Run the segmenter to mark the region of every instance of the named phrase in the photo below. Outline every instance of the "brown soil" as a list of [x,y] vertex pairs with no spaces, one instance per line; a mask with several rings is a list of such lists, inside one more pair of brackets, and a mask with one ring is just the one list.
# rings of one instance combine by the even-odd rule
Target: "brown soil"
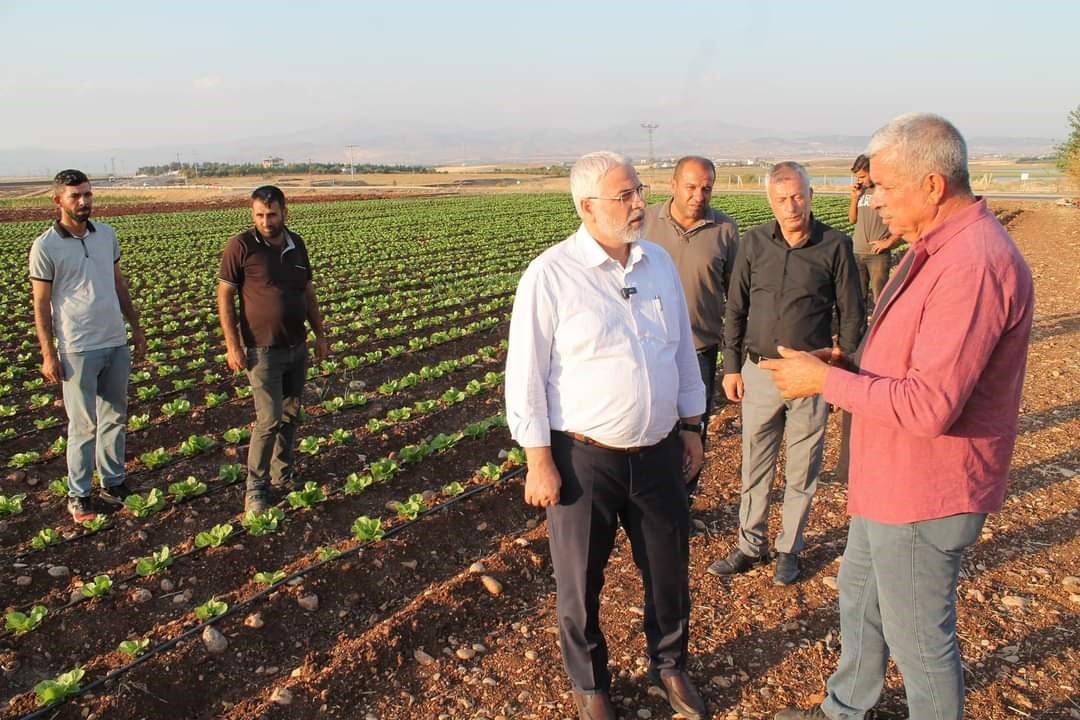
[[[230,642],[227,653],[211,656],[195,636],[54,713],[57,718],[381,718],[523,718],[553,720],[575,716],[556,643],[554,590],[542,512],[524,506],[516,480],[426,518],[392,538],[327,565],[217,623]],[[968,686],[968,717],[984,720],[1012,718],[1080,718],[1080,598],[1063,587],[1064,577],[1080,575],[1080,317],[1079,311],[1080,211],[1043,204],[999,206],[1036,277],[1037,306],[1009,498],[966,559],[960,586],[959,629]],[[694,516],[708,529],[691,544],[691,581],[694,604],[690,670],[716,719],[767,718],[790,703],[807,708],[822,697],[825,680],[836,664],[840,643],[834,579],[846,537],[845,487],[832,481],[838,424],[830,422],[825,471],[809,528],[803,580],[787,589],[773,586],[770,567],[728,581],[709,576],[704,568],[730,549],[738,509],[739,408],[725,405],[713,423],[706,471]],[[311,562],[315,546],[334,543],[349,550],[348,525],[357,514],[382,514],[386,500],[470,477],[473,469],[510,442],[503,430],[416,465],[370,494],[336,499],[309,514],[287,516],[282,534],[260,539],[243,536],[233,544],[178,562],[167,576],[195,593],[193,603],[176,605],[153,580],[132,580],[125,592],[64,610],[24,638],[0,637],[0,718],[19,717],[33,710],[31,684],[77,662],[87,662],[87,683],[127,661],[112,649],[124,637],[151,636],[155,645],[194,625],[189,610],[214,593],[234,604],[259,590],[250,580],[255,570],[294,569]],[[229,517],[239,505],[239,487],[176,507],[148,522],[125,525],[80,548],[59,551],[29,570],[0,563],[0,582],[9,601],[65,594],[42,567],[62,560],[76,573],[107,569],[129,575],[131,558]],[[623,536],[609,564],[601,612],[616,676],[612,692],[625,717],[671,717],[665,700],[648,692],[644,675],[640,579]],[[357,467],[357,453],[386,451],[386,440],[373,438],[308,460],[304,477],[336,482]],[[906,718],[900,677],[892,668],[875,718]],[[406,442],[462,422],[458,415],[403,428]],[[498,392],[466,404],[475,419],[498,411]],[[504,590],[492,595],[468,568],[479,559]],[[155,598],[138,606],[128,599],[135,588],[149,589]],[[301,610],[296,597],[318,593],[318,610]],[[244,626],[244,616],[258,610],[266,624],[258,630]],[[35,578],[29,589],[10,590],[16,574]],[[291,704],[272,703],[272,691],[289,689]],[[1024,608],[1006,607],[1004,596],[1025,598]]]

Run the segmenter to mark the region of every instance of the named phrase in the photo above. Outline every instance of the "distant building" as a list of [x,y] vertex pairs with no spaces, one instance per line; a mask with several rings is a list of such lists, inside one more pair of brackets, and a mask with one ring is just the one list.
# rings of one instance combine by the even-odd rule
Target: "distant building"
[[283,158],[271,156],[267,156],[262,160],[261,165],[263,169],[279,169],[285,167],[285,161]]

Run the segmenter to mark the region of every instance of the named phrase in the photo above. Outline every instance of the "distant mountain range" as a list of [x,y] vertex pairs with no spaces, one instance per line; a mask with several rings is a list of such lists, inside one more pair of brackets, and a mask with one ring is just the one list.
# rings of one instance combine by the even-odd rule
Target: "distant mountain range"
[[[65,167],[79,167],[93,174],[133,174],[139,166],[166,164],[174,161],[257,162],[269,155],[291,162],[341,162],[430,165],[564,162],[596,149],[614,149],[640,160],[649,158],[648,133],[636,121],[599,131],[577,132],[551,128],[531,129],[503,128],[479,129],[385,129],[372,132],[364,129],[327,128],[281,135],[192,145],[65,151],[42,148],[0,149],[0,176],[48,176]],[[853,157],[864,149],[869,137],[854,135],[789,136],[766,129],[719,123],[705,125],[688,123],[662,125],[655,131],[653,150],[657,159],[695,153],[726,159],[834,157]],[[1052,153],[1056,139],[1036,137],[975,136],[968,139],[972,158],[983,156],[1022,157]]]

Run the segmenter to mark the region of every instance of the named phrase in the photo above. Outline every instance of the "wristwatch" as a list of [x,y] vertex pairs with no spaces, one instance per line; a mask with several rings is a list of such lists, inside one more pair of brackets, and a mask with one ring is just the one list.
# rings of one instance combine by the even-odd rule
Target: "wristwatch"
[[680,421],[679,424],[679,429],[682,431],[688,431],[697,433],[701,433],[703,429],[703,424],[699,422],[697,423],[691,423]]

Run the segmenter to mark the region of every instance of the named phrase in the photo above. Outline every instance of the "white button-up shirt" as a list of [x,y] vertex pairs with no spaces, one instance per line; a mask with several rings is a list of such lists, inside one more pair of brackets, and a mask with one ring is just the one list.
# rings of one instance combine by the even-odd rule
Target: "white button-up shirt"
[[551,430],[576,432],[613,447],[653,446],[670,433],[679,417],[699,416],[705,409],[705,391],[695,353],[685,298],[671,257],[658,245],[645,241],[632,244],[626,267],[610,257],[583,226],[573,235],[533,260],[519,281],[511,319],[505,381],[508,425],[513,438],[523,447],[549,446]]

